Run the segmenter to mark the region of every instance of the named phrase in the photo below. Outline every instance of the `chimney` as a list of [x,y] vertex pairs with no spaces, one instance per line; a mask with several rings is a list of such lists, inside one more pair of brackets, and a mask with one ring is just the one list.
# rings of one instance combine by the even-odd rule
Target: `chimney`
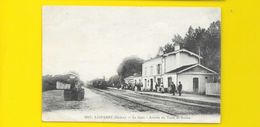
[[164,53],[163,48],[161,46],[158,51],[157,56],[162,56]]
[[174,45],[174,49],[175,51],[180,50],[180,44],[175,42]]

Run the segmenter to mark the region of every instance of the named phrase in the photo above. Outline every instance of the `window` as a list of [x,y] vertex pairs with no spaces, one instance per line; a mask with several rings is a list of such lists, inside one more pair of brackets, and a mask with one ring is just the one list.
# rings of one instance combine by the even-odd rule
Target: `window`
[[208,82],[208,77],[205,77],[206,82]]
[[158,64],[157,67],[157,74],[161,74],[161,64]]
[[153,66],[151,66],[150,69],[150,75],[153,75]]

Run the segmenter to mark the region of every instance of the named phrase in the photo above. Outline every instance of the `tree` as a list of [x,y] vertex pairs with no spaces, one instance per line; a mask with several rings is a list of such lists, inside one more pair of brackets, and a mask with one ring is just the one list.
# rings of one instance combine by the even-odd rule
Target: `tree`
[[42,81],[42,91],[55,90],[56,88],[56,83],[57,81],[68,84],[75,85],[76,82],[80,82],[81,86],[82,85],[85,83],[78,78],[72,79],[71,79],[69,74],[60,74],[58,75],[53,75],[55,76],[49,75],[44,75]]
[[172,40],[172,42],[168,43],[167,44],[163,46],[164,53],[167,53],[175,51],[174,47],[174,43],[176,43],[180,44],[181,48],[182,47],[184,43],[184,39],[178,34],[174,35],[174,36]]
[[177,43],[181,45],[183,44],[184,40],[179,34],[175,34],[173,40],[172,38],[172,42]]
[[187,33],[186,34],[184,38],[184,48],[191,51],[196,47],[195,36],[195,30],[191,27],[193,26],[190,26]]
[[168,43],[163,47],[164,53],[166,53],[173,52],[174,51],[174,47],[173,43]]
[[120,79],[120,82],[123,83],[124,83],[124,78],[125,78],[134,74],[135,73],[141,73],[142,71],[142,64],[144,61],[143,59],[133,56],[125,58],[119,66],[117,70],[118,75]]
[[208,38],[207,45],[206,43],[207,47],[205,50],[205,59],[203,60],[203,64],[220,73],[220,44],[221,40],[220,37],[221,33],[220,28],[220,21],[215,21],[217,22],[212,22],[207,30]]
[[194,30],[191,26],[185,36],[184,41],[184,48],[202,56],[203,58],[200,63],[218,72],[221,70],[219,70],[220,68],[220,21],[215,21],[217,22],[212,22],[209,27],[209,28],[206,29],[199,27],[195,29]]
[[113,87],[117,87],[120,86],[120,79],[119,75],[115,75],[111,77],[110,77],[108,81],[108,85]]
[[[201,60],[201,64],[202,64],[216,71],[216,72],[220,72],[220,21],[216,21],[211,23],[209,27],[205,29],[200,27],[194,29],[194,28],[190,26],[183,39],[180,35],[176,34],[172,40],[173,42],[181,44],[181,47],[183,47],[186,49],[202,56],[204,58]],[[169,43],[163,46],[165,53],[171,52],[175,50],[174,49],[173,43]]]

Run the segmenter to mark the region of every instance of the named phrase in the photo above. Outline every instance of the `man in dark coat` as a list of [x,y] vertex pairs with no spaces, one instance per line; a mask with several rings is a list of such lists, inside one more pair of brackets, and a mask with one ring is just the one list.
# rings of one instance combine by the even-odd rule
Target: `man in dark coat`
[[171,85],[172,89],[171,90],[173,93],[174,96],[176,91],[176,87],[174,83],[174,82],[171,81]]
[[182,89],[182,85],[180,81],[178,87],[178,89],[177,87],[179,94],[180,97],[181,95]]
[[159,90],[158,86],[159,86],[157,82],[154,83],[156,83],[155,88],[157,93],[159,91],[158,88]]

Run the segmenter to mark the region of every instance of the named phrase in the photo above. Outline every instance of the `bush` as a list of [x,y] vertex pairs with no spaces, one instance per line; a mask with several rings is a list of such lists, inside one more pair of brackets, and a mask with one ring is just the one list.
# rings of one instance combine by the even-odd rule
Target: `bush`
[[73,88],[75,86],[76,82],[78,82],[79,81],[81,85],[85,84],[77,78],[73,79],[71,79],[69,74],[65,74],[67,75],[57,75],[51,76],[53,75],[47,75],[43,76],[42,83],[42,90],[43,92],[49,90],[56,90],[56,82],[59,81],[63,83],[70,84],[71,84],[71,88]]

